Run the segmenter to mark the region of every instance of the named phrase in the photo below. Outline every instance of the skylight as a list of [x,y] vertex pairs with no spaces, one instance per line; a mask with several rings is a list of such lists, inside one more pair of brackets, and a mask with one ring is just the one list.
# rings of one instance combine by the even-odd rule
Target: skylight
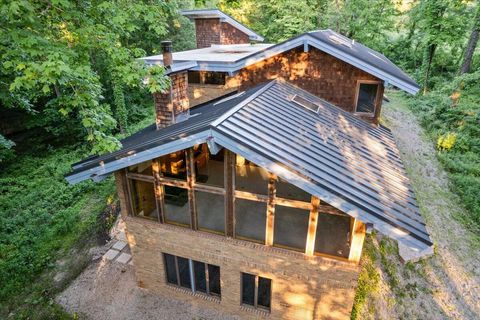
[[292,99],[292,101],[305,108],[316,113],[318,113],[319,109],[319,105],[305,98],[298,95],[295,95]]
[[331,41],[337,44],[343,45],[349,48],[352,48],[353,42],[354,41],[350,39],[340,35],[330,35],[329,37],[330,41]]

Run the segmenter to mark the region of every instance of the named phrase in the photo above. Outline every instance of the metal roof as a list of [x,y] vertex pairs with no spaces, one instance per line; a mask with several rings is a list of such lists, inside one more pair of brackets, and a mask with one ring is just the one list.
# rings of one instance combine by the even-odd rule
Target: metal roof
[[[221,46],[214,46],[206,48],[173,53],[173,62],[196,61],[198,65],[190,69],[194,70],[235,73],[241,69],[292,49],[302,47],[304,51],[308,51],[310,46],[329,54],[374,76],[390,84],[411,94],[416,94],[420,88],[418,84],[387,58],[382,54],[331,30],[323,30],[308,32],[275,45],[268,44],[242,45],[233,45],[225,46],[225,52],[221,52]],[[142,58],[148,63],[153,64],[162,59],[161,55]]]
[[[200,143],[209,142],[226,148],[263,167],[344,212],[366,223],[372,223],[374,229],[397,240],[419,256],[432,253],[432,244],[419,209],[391,132],[383,126],[376,127],[297,87],[282,81],[276,80],[218,102],[206,104],[193,111],[190,119],[160,130],[150,127],[124,141],[124,149],[101,157],[88,159],[84,162],[73,166],[74,170],[66,179],[72,183],[107,174],[116,170]],[[319,106],[317,113],[292,101],[294,96],[300,96]]]
[[237,29],[243,32],[249,36],[250,40],[262,42],[264,38],[229,15],[217,9],[201,9],[199,10],[185,10],[181,11],[181,14],[191,19],[206,18],[219,18],[223,22],[228,23]]

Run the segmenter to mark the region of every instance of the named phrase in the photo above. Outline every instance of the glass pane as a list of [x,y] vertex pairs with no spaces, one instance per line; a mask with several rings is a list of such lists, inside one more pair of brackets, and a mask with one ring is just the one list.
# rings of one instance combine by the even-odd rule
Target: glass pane
[[235,201],[235,219],[236,217],[235,228],[236,236],[240,238],[246,238],[246,239],[258,242],[265,243],[266,214],[267,207],[266,203],[236,198]]
[[198,224],[199,228],[206,231],[210,231],[223,234],[225,233],[225,213],[224,196],[222,195],[215,194],[204,192],[195,191],[195,199],[198,218]]
[[274,231],[274,245],[283,246],[304,252],[305,251],[307,234],[308,233],[309,211],[302,209],[280,206],[275,206]]
[[156,203],[154,188],[154,183],[137,180],[129,179],[131,188],[131,192],[133,211],[134,215],[139,217],[143,217],[151,219],[158,220],[158,213]]
[[180,257],[177,257],[178,267],[179,268],[180,284],[183,288],[184,287],[191,289],[190,268],[188,259]]
[[196,183],[212,185],[222,187],[224,186],[224,148],[215,155],[212,155],[209,151],[207,144],[202,144],[202,145],[194,147],[195,170],[196,172]]
[[316,233],[315,246],[315,252],[328,254],[336,256],[348,258],[350,247],[350,224],[351,218],[348,216],[342,216],[323,213],[319,213]]
[[153,175],[152,166],[152,161],[151,160],[132,166],[128,167],[128,171],[132,173],[142,174],[151,176]]
[[250,274],[244,273],[242,273],[242,303],[254,306],[255,282],[255,276]]
[[196,261],[193,261],[194,266],[194,270],[195,284],[196,291],[198,291],[206,293],[206,282],[205,267],[205,263],[200,262]]
[[310,204],[311,200],[311,195],[307,192],[291,184],[284,180],[279,178],[276,182],[276,197],[309,202]]
[[186,181],[186,158],[185,151],[184,150],[166,155],[159,158],[160,168],[162,175],[168,178],[172,178]]
[[165,192],[165,217],[166,223],[178,224],[183,225],[190,226],[190,212],[188,200],[188,190],[183,188],[171,186],[164,186]]
[[375,100],[377,94],[378,84],[367,84],[363,83],[359,85],[359,90],[357,106],[357,112],[374,113],[375,109]]
[[242,157],[238,155],[236,157],[236,175],[235,186],[237,190],[266,195],[268,192],[268,182],[269,176],[267,171]]
[[167,282],[173,284],[178,285],[175,263],[175,257],[172,255],[164,253],[164,257],[166,273],[167,277]]
[[266,278],[259,277],[258,290],[258,306],[261,306],[266,308],[270,308],[271,292],[271,280]]
[[220,276],[220,267],[213,265],[208,265],[209,283],[209,290],[211,294],[221,295]]

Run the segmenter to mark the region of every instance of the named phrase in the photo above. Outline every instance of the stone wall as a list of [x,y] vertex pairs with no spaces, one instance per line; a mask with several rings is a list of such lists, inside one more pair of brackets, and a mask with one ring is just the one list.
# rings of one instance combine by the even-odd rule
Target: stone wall
[[[127,217],[126,221],[128,241],[132,251],[138,285],[152,292],[185,301],[197,306],[208,307],[223,312],[239,316],[243,319],[337,319],[349,319],[354,297],[354,291],[358,276],[358,266],[354,264],[321,257],[309,257],[299,253],[238,240],[169,225],[165,225],[139,218]],[[221,277],[221,300],[198,294],[194,294],[189,290],[167,285],[162,253],[167,253],[219,266]],[[241,271],[272,279],[271,314],[241,306],[240,281]]]

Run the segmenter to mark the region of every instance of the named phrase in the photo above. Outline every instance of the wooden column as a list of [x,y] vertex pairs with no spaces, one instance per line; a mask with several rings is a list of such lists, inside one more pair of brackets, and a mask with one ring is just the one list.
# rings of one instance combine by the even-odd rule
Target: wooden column
[[276,186],[275,184],[276,178],[275,174],[269,173],[268,189],[267,212],[266,220],[266,224],[265,243],[268,246],[273,246],[274,226],[275,208]]
[[195,195],[193,187],[195,182],[195,161],[192,147],[186,150],[186,158],[187,180],[187,184],[190,213],[191,227],[194,231],[198,229],[198,224],[196,208],[195,203]]
[[125,170],[119,170],[114,173],[115,180],[118,198],[119,198],[120,202],[121,215],[125,218],[130,212],[131,211],[130,206],[130,195],[128,191],[128,185],[127,187],[128,182],[125,175]]
[[351,234],[351,240],[350,251],[349,255],[348,260],[354,262],[359,262],[361,257],[362,250],[365,237],[366,227],[364,223],[357,219],[354,219]]
[[310,256],[314,256],[315,239],[317,235],[316,234],[317,225],[318,221],[318,214],[319,214],[318,210],[320,203],[320,202],[319,198],[312,196],[311,201],[311,207],[309,219],[309,223],[306,244],[306,249],[305,254]]
[[224,176],[225,198],[225,222],[226,236],[234,238],[235,222],[235,216],[234,212],[235,208],[235,199],[234,195],[235,185],[235,154],[230,151],[225,149],[224,154]]
[[160,162],[157,158],[152,161],[152,168],[154,180],[155,196],[157,204],[157,208],[159,212],[159,222],[161,223],[165,223],[164,198],[164,188],[162,184],[160,183],[161,177]]

